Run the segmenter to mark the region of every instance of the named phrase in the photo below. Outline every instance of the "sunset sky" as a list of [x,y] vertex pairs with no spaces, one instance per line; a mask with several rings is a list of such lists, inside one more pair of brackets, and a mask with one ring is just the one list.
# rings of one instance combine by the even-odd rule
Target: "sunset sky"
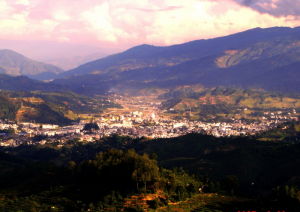
[[168,45],[175,44],[197,39],[203,39],[226,35],[256,27],[288,26],[292,27],[300,26],[300,1],[296,0],[0,0],[0,48],[10,48],[37,59],[47,60],[57,57],[66,57],[82,56],[96,53],[104,55],[124,50],[138,44]]

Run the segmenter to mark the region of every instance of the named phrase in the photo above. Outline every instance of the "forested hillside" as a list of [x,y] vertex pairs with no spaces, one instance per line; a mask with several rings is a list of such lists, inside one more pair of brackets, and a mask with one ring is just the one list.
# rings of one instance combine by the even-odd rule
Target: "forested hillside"
[[[191,134],[176,138],[149,140],[145,138],[135,139],[115,135],[104,138],[95,143],[82,144],[76,141],[71,141],[62,148],[55,146],[20,146],[16,148],[1,148],[0,163],[2,170],[1,175],[0,208],[6,211],[27,210],[46,211],[51,209],[67,211],[78,211],[82,210],[99,211],[117,210],[132,211],[141,211],[145,210],[156,211],[180,210],[187,211],[207,211],[266,210],[282,210],[295,212],[300,209],[299,195],[300,189],[299,169],[300,161],[300,132],[299,123],[290,123],[282,125],[271,131],[252,137],[217,138],[202,134]],[[274,135],[281,135],[281,140],[274,139]],[[270,141],[262,141],[261,138],[270,138]]]
[[47,123],[63,125],[68,124],[77,119],[79,114],[88,113],[99,113],[109,107],[117,107],[119,106],[102,98],[91,98],[84,96],[69,92],[60,93],[54,92],[47,92],[35,91],[31,92],[11,91],[0,91],[0,118],[13,121],[28,122]]
[[232,87],[224,87],[206,88],[199,86],[182,86],[174,89],[170,89],[159,96],[162,101],[161,108],[166,110],[171,115],[180,117],[181,116],[201,120],[227,120],[229,121],[234,119],[238,120],[243,119],[254,120],[258,120],[270,113],[274,113],[278,112],[285,115],[294,111],[300,111],[300,95],[288,95],[276,92],[267,92],[261,89],[243,89]]

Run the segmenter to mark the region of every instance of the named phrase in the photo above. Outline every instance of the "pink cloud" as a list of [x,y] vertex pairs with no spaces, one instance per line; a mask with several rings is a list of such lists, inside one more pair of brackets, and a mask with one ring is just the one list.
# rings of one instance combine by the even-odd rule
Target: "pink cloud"
[[89,45],[106,48],[127,48],[137,44],[146,43],[161,45],[169,45],[188,41],[196,39],[216,37],[256,27],[289,26],[295,26],[300,25],[296,15],[282,16],[276,16],[270,12],[261,12],[269,9],[277,13],[287,10],[288,5],[292,7],[295,14],[298,8],[295,0],[286,0],[289,4],[283,5],[281,0],[259,0],[255,1],[233,0],[139,0],[67,0],[54,1],[48,0],[21,0],[17,1],[3,0],[0,4],[0,39],[31,40],[41,40]]
[[170,11],[180,9],[184,8],[183,7],[177,6],[168,6],[168,7],[156,9],[139,8],[134,8],[137,10],[139,10],[145,12],[159,12]]
[[295,16],[299,18],[300,14],[300,1],[294,0],[234,0],[238,3],[245,5],[263,13],[267,13],[276,16],[291,16],[289,15]]

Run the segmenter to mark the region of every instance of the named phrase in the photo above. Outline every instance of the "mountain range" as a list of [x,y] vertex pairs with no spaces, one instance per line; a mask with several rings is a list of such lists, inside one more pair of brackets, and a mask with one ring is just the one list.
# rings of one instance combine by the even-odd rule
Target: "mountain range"
[[300,91],[300,28],[275,27],[266,29],[258,28],[227,36],[213,39],[192,41],[187,43],[164,47],[160,47],[148,45],[137,46],[119,54],[112,55],[107,57],[84,64],[72,70],[63,73],[59,76],[64,79],[55,80],[55,83],[71,86],[75,90],[79,90],[84,93],[94,93],[126,88],[163,87],[175,87],[181,85],[201,84],[208,87],[219,86],[232,86],[248,88],[259,88],[287,92],[296,92]]
[[57,74],[58,74],[64,71],[63,70],[56,66],[32,60],[14,51],[6,49],[2,49],[4,50],[0,50],[0,72],[1,74],[5,74],[13,76],[17,76],[24,75],[34,79],[42,79],[40,80],[52,78]]
[[37,90],[44,91],[60,91],[67,90],[67,88],[63,87],[64,86],[54,84],[52,83],[39,81],[34,79],[32,79],[26,76],[10,76],[6,74],[0,74],[0,90],[4,90],[23,91],[33,91]]
[[[174,88],[179,86],[199,84],[208,87],[225,86],[245,88],[261,88],[267,90],[294,93],[299,93],[300,89],[300,27],[293,28],[283,27],[275,27],[271,28],[257,28],[227,36],[212,39],[191,41],[186,43],[166,47],[147,45],[140,45],[118,54],[113,55],[84,64],[74,69],[64,72],[58,70],[50,72],[60,74],[47,76],[47,71],[20,71],[14,72],[32,77],[32,75],[41,77],[43,74],[43,79],[56,78],[53,82],[41,85],[36,80],[32,85],[32,90],[42,85],[46,90],[57,89],[62,89],[88,95],[103,94],[112,91],[122,92],[127,89],[136,90],[143,88]],[[5,73],[3,66],[0,70]],[[5,89],[1,84],[0,88]]]

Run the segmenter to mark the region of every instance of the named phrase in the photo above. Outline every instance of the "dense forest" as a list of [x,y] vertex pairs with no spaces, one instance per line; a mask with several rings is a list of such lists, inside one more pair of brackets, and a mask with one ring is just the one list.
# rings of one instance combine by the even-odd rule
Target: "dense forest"
[[56,145],[19,146],[15,148],[3,147],[0,154],[0,205],[1,211],[152,211],[176,211],[179,207],[184,211],[236,211],[241,210],[262,211],[275,210],[300,211],[300,142],[299,123],[293,123],[252,137],[238,137],[218,138],[203,134],[191,134],[175,138],[150,140],[146,138],[135,139],[116,135],[104,138],[94,143],[83,143],[76,141],[71,141],[61,148]]

